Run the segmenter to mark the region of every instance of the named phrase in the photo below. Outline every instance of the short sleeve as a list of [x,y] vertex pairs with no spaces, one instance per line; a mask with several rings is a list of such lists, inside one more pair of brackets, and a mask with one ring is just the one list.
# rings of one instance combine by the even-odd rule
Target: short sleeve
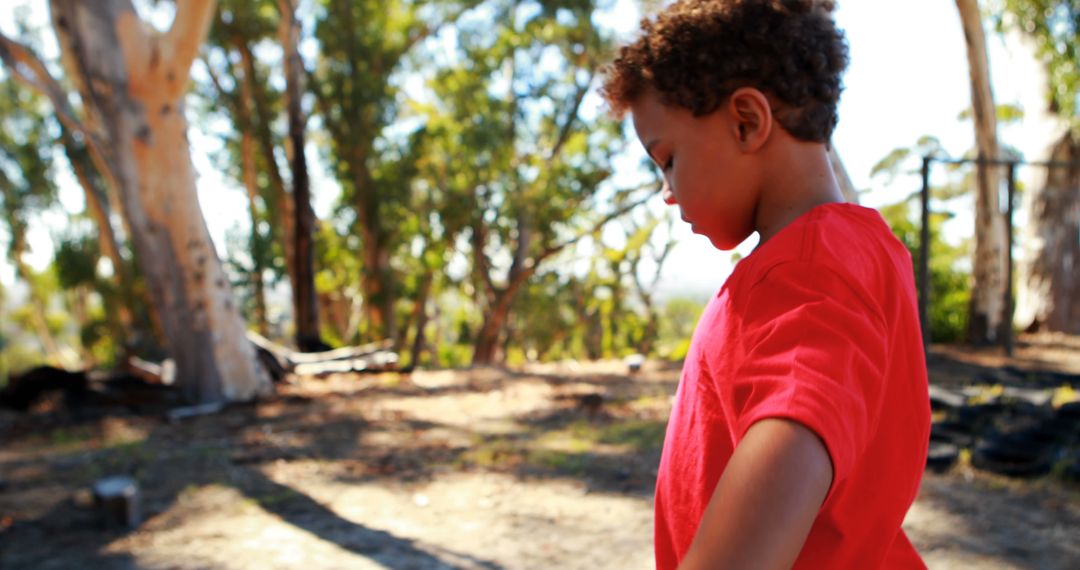
[[883,320],[875,305],[856,295],[851,285],[832,270],[805,261],[792,261],[775,266],[751,288],[741,311],[744,359],[736,365],[731,380],[718,387],[725,409],[730,415],[737,444],[753,424],[767,418],[787,418],[806,426],[824,442],[833,464],[833,483],[828,497],[843,485],[867,445],[882,395],[888,342]]

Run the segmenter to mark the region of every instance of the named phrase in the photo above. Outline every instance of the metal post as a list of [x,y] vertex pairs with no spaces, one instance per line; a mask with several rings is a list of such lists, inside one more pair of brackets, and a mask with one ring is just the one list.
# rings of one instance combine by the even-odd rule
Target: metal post
[[1013,320],[1014,312],[1013,279],[1014,273],[1014,261],[1013,254],[1014,232],[1013,220],[1014,208],[1014,199],[1016,188],[1015,174],[1016,168],[1016,162],[1011,162],[1008,166],[1008,182],[1006,215],[1007,241],[1007,260],[1006,281],[1004,289],[1005,310],[1002,329],[1006,355],[1012,357],[1014,349]]
[[928,350],[930,339],[930,327],[928,311],[930,234],[930,225],[929,206],[930,192],[929,175],[932,158],[927,156],[923,158],[922,171],[921,208],[920,255],[919,264],[919,317],[921,325],[924,348],[924,352]]

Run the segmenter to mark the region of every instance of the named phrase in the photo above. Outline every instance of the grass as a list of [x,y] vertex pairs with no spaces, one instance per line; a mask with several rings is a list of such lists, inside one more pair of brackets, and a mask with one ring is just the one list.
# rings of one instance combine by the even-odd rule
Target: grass
[[49,446],[63,448],[80,445],[89,444],[98,436],[92,426],[78,426],[69,428],[61,427],[51,431],[48,437]]
[[599,430],[597,441],[608,444],[628,446],[639,452],[658,450],[662,446],[666,428],[666,422],[649,420],[630,420],[624,422],[616,423],[605,426]]
[[663,421],[641,420],[628,420],[611,423],[597,423],[582,419],[555,430],[536,429],[509,436],[477,436],[472,446],[455,460],[455,465],[460,468],[503,469],[530,467],[575,476],[583,475],[596,461],[616,453],[640,453],[658,451],[662,445],[666,425]]

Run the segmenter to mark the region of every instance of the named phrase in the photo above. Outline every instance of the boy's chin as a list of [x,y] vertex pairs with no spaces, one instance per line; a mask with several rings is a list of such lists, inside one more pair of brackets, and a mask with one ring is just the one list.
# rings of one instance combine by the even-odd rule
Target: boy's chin
[[720,236],[713,236],[702,234],[709,239],[712,246],[721,251],[730,251],[735,249],[744,240],[734,240],[730,237]]

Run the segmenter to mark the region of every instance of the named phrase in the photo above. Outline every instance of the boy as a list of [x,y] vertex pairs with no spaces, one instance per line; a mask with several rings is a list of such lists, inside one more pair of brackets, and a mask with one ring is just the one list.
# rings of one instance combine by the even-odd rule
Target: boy
[[630,112],[639,138],[664,175],[663,200],[679,206],[683,219],[720,249],[731,249],[757,230],[761,240],[754,252],[739,264],[706,309],[697,326],[669,421],[657,482],[655,543],[657,568],[920,568],[925,567],[900,526],[917,492],[926,457],[930,415],[926,374],[910,256],[875,211],[843,203],[827,157],[847,55],[845,39],[831,20],[833,2],[818,0],[680,0],[641,24],[643,34],[608,67],[603,93],[617,116]]

